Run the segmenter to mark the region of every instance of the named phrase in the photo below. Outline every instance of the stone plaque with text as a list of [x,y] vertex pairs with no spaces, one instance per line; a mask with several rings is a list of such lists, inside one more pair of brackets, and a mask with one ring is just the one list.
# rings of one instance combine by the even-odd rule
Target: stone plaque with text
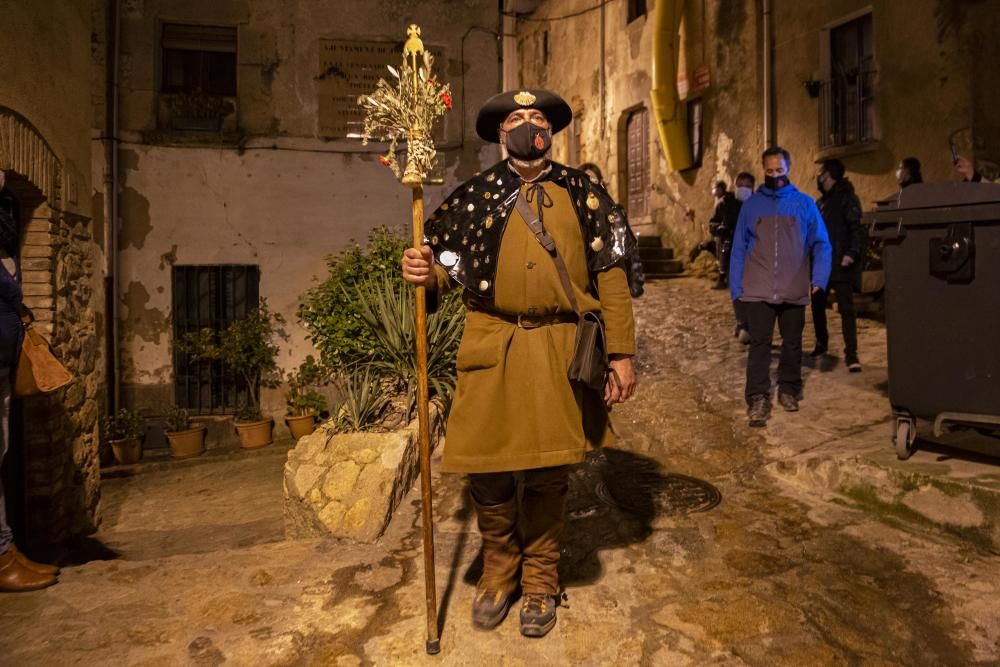
[[399,42],[322,39],[320,43],[317,83],[319,124],[318,129],[320,136],[338,138],[360,135],[363,128],[364,112],[357,103],[358,96],[373,92],[380,78],[385,78],[392,84],[392,76],[386,67],[390,65],[398,70],[402,61],[402,46]]

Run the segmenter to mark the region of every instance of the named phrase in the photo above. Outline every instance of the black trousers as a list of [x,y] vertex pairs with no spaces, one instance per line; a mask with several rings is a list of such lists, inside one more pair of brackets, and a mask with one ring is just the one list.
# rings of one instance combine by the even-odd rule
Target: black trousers
[[828,291],[834,292],[842,322],[842,328],[845,358],[852,359],[857,358],[857,327],[852,285],[848,282],[831,282],[827,291],[818,292],[812,296],[812,311],[817,343],[819,347],[827,348],[829,343],[829,336],[826,311]]
[[749,347],[745,396],[748,403],[753,395],[771,395],[770,365],[774,326],[776,319],[783,340],[778,371],[779,392],[799,396],[802,388],[801,370],[802,356],[802,336],[805,320],[805,306],[785,303],[776,304],[761,302],[744,302],[743,308],[749,327],[751,342]]
[[716,241],[716,251],[719,267],[719,276],[722,283],[728,285],[728,278],[731,258],[732,238],[725,236],[715,237]]

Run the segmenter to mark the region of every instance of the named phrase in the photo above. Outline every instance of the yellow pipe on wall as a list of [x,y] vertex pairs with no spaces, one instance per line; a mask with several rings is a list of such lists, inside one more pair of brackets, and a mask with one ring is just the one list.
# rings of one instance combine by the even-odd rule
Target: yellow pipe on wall
[[684,9],[684,0],[657,0],[654,10],[652,79],[653,83],[651,94],[652,108],[660,142],[670,171],[679,171],[690,168],[693,162],[687,126],[686,108],[679,98],[676,82],[680,48],[679,29]]

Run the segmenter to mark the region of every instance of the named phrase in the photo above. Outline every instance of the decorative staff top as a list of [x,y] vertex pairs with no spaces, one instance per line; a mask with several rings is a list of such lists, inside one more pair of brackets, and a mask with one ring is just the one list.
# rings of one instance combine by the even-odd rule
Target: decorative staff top
[[[452,108],[450,85],[441,83],[432,75],[433,57],[424,47],[419,26],[412,24],[407,29],[408,38],[404,44],[401,69],[386,67],[395,79],[392,86],[382,77],[378,82],[374,92],[358,97],[358,103],[366,112],[363,134],[363,145],[373,139],[389,143],[388,152],[378,159],[408,186],[415,187],[421,183],[433,166],[436,153],[432,135],[434,123],[448,110]],[[407,140],[407,154],[405,172],[401,172],[396,155],[399,140]]]

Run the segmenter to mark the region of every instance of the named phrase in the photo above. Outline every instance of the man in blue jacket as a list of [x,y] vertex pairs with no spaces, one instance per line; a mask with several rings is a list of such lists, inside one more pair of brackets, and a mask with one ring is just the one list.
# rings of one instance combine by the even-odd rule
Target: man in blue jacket
[[811,303],[811,294],[826,288],[830,274],[832,252],[825,225],[814,201],[789,182],[790,154],[783,148],[776,146],[763,151],[762,159],[765,176],[764,184],[743,205],[734,235],[730,271],[731,298],[742,301],[751,337],[747,368],[746,398],[751,426],[765,426],[771,411],[770,359],[775,319],[783,340],[778,373],[778,401],[786,411],[797,411],[802,387],[801,372],[802,351],[801,342],[805,319],[805,307]]

